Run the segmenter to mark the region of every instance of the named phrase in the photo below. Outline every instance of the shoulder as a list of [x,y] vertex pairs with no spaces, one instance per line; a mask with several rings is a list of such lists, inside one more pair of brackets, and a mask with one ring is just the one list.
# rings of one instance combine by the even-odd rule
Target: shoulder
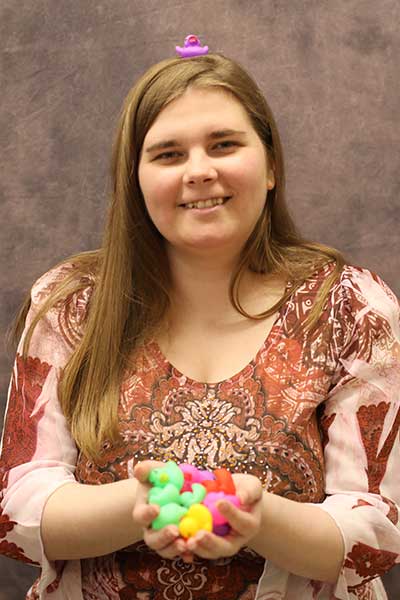
[[[399,302],[394,293],[378,274],[363,267],[345,264],[323,295],[323,307],[318,321],[321,328],[326,323],[330,323],[336,329],[335,337],[339,336],[345,340],[366,328],[378,336],[388,334],[390,330],[392,336],[400,338],[400,311]],[[333,273],[335,266],[332,262],[318,269],[305,281],[303,286],[296,293],[296,305],[303,304],[310,311],[314,303],[322,292],[324,285]],[[308,314],[304,307],[304,313]]]
[[65,261],[56,265],[39,277],[32,286],[31,291],[31,299],[32,305],[43,306],[46,301],[52,298],[56,300],[62,297],[66,298],[74,294],[79,290],[86,290],[86,293],[91,293],[95,285],[96,279],[96,269],[94,265],[83,267],[80,261],[80,254],[76,257]]
[[66,262],[53,267],[40,276],[33,284],[31,290],[31,298],[33,303],[39,305],[49,298],[52,293],[61,284],[65,281],[66,277],[72,275],[74,270],[72,263]]
[[389,317],[395,314],[399,315],[399,301],[394,293],[378,274],[365,268],[357,266],[345,265],[337,284],[344,296],[349,306],[356,310],[363,310],[363,312],[373,312],[385,317]]
[[380,276],[376,273],[368,269],[359,266],[349,265],[344,265],[341,275],[341,281],[342,285],[352,288],[358,288],[360,292],[369,288],[377,286],[386,294],[395,300],[396,298],[395,294]]
[[55,334],[62,337],[67,344],[72,347],[81,339],[90,307],[90,303],[97,278],[96,265],[89,262],[85,256],[82,260],[80,254],[72,259],[64,261],[43,274],[33,285],[31,289],[31,295],[30,308],[26,318],[25,325],[30,325],[35,319],[39,319],[39,329],[50,330]]
[[386,340],[397,345],[400,341],[400,309],[399,302],[395,294],[379,275],[365,268],[347,265],[343,269],[339,279],[332,291],[332,297],[336,294],[341,300],[335,310],[335,318],[347,326],[348,340],[352,340],[359,346],[365,343],[369,347],[378,340]]
[[[337,278],[332,284],[330,290],[330,295],[337,303],[339,299],[343,299],[346,304],[352,304],[356,308],[357,303],[361,306],[369,306],[372,310],[376,309],[381,310],[385,308],[394,308],[398,310],[399,302],[395,294],[380,276],[374,272],[362,267],[348,264],[345,264]],[[315,294],[320,289],[325,281],[332,273],[334,269],[334,263],[329,263],[316,271],[307,279],[306,284],[308,288],[315,289]]]

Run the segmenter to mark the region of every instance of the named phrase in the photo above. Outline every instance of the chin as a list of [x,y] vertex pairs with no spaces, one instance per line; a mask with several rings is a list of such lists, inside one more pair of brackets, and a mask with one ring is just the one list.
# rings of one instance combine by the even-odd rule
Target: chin
[[244,242],[233,241],[232,239],[221,239],[221,237],[205,236],[204,237],[184,241],[184,242],[174,246],[174,252],[192,254],[197,257],[206,256],[215,259],[219,256],[224,257],[231,257],[236,256],[242,247]]

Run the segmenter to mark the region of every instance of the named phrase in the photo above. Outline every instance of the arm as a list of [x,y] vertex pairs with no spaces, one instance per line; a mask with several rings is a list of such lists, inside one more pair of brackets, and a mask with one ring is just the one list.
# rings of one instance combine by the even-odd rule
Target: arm
[[[236,531],[242,535],[242,541],[278,566],[303,577],[335,584],[335,597],[347,599],[350,592],[383,573],[400,560],[400,537],[398,513],[400,487],[399,483],[400,373],[400,341],[399,308],[395,298],[384,285],[370,274],[364,272],[344,282],[346,301],[341,308],[343,314],[337,315],[349,328],[330,392],[326,400],[322,428],[325,432],[326,500],[318,505],[297,503],[265,492],[260,507],[257,500],[251,510],[252,526],[247,517],[229,505],[222,509]],[[202,533],[188,543],[189,549],[205,558],[231,555],[236,548],[228,548],[225,541]],[[251,539],[247,538],[251,527],[257,527]]]
[[[268,496],[264,501],[265,533],[275,532],[275,546],[268,548],[269,541],[254,540],[254,547],[273,562],[297,574],[335,584],[334,593],[337,598],[346,599],[369,581],[383,574],[400,559],[400,533],[398,510],[400,502],[399,465],[400,389],[400,313],[397,300],[380,279],[366,271],[353,270],[342,281],[345,299],[336,317],[348,325],[348,331],[324,408],[321,426],[323,436],[326,477],[326,500],[318,505],[298,505],[290,501]],[[311,569],[312,564],[322,567],[321,571]],[[323,511],[329,519],[324,518]]]
[[218,503],[219,511],[229,520],[233,531],[224,539],[202,530],[186,542],[187,550],[204,558],[211,559],[233,555],[246,545],[282,569],[303,577],[334,583],[337,579],[344,559],[344,546],[340,531],[333,518],[318,506],[299,503],[266,492],[258,493],[261,488],[259,481],[251,475],[234,475],[237,493],[246,508],[245,512],[226,502]]
[[400,526],[399,517],[400,495],[400,309],[396,297],[377,276],[365,271],[355,271],[345,282],[347,309],[353,325],[348,341],[342,351],[332,387],[325,403],[321,426],[323,431],[326,472],[326,500],[320,505],[335,521],[343,537],[345,557],[337,586],[354,593],[369,581],[384,574],[395,564],[400,562]]
[[337,579],[340,572],[344,556],[344,545],[340,531],[333,518],[317,506],[304,504],[265,492],[263,495],[260,530],[248,545],[261,555],[270,560],[277,566],[297,575],[311,579],[334,583]]
[[[77,484],[74,476],[77,449],[59,405],[57,391],[59,375],[71,352],[71,346],[65,332],[68,328],[59,309],[51,309],[35,328],[27,358],[22,357],[23,338],[31,322],[55,281],[64,275],[62,270],[55,269],[44,276],[32,287],[31,304],[24,332],[17,351],[10,388],[3,435],[0,471],[1,476],[0,551],[10,557],[27,562],[40,564],[45,573],[53,572],[55,560],[68,560],[103,555],[134,543],[143,537],[142,527],[133,521],[133,508],[143,486],[135,478],[99,486]],[[82,303],[89,297],[87,288],[73,298],[69,307],[69,317],[74,321],[74,306],[82,310]],[[147,506],[144,517],[154,519],[154,508]]]
[[[41,525],[43,542],[46,555],[51,560],[67,560],[105,555],[130,545],[143,538],[143,528],[133,520],[133,511],[136,500],[140,494],[145,494],[147,490],[141,490],[142,486],[135,478],[98,486],[79,484],[66,484],[51,495],[44,508]],[[148,504],[144,517],[148,520],[154,519],[158,511]]]
[[[52,271],[42,277],[32,289],[30,310],[26,322],[25,330],[19,345],[13,369],[3,431],[0,468],[0,552],[11,558],[42,566],[41,584],[43,588],[54,580],[57,576],[54,560],[93,556],[137,541],[141,536],[141,529],[133,523],[132,512],[138,491],[137,481],[133,480],[102,486],[87,486],[76,483],[74,474],[78,451],[60,407],[57,394],[59,376],[70,355],[72,346],[67,334],[69,325],[73,327],[75,335],[84,304],[89,294],[87,289],[77,293],[69,305],[69,322],[63,321],[59,307],[50,310],[35,328],[27,358],[22,357],[23,340],[30,324],[55,282],[65,275],[64,267]],[[89,535],[82,535],[85,530]]]
[[24,332],[18,347],[13,369],[7,404],[2,440],[0,469],[1,503],[0,551],[7,556],[24,561],[42,565],[49,574],[53,569],[44,556],[40,533],[40,523],[43,507],[49,496],[62,485],[75,481],[74,471],[77,454],[76,446],[70,435],[57,399],[57,386],[59,373],[69,356],[70,350],[60,334],[57,324],[57,312],[52,310],[38,325],[33,335],[28,356],[24,358],[22,354],[24,337],[43,300],[61,273],[57,271],[44,275],[32,289],[30,310],[27,316]]

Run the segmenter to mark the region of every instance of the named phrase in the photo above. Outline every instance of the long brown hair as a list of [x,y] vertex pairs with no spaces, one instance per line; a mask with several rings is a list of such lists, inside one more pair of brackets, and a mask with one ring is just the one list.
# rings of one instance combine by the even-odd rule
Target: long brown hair
[[[74,256],[75,270],[49,298],[33,321],[25,339],[24,350],[26,355],[34,327],[47,310],[63,297],[83,286],[77,276],[90,270],[96,271],[94,288],[82,338],[64,369],[59,388],[60,403],[77,444],[86,455],[96,456],[104,439],[118,440],[117,414],[121,377],[136,348],[158,326],[165,315],[170,303],[170,272],[163,239],[148,215],[138,180],[138,167],[144,138],[161,110],[190,86],[221,89],[234,95],[246,110],[257,133],[265,146],[275,174],[275,188],[269,191],[265,208],[242,251],[237,267],[232,275],[230,294],[232,303],[241,314],[251,318],[263,318],[275,312],[287,299],[289,292],[275,305],[260,315],[247,315],[240,303],[240,280],[247,269],[262,273],[280,273],[293,283],[290,294],[316,269],[327,263],[335,263],[332,272],[325,282],[311,312],[307,327],[312,327],[318,319],[329,289],[343,268],[344,258],[336,249],[305,241],[298,232],[288,212],[285,200],[285,177],[281,142],[272,112],[257,85],[241,66],[220,54],[212,54],[192,59],[171,58],[153,66],[138,80],[125,99],[112,154],[112,192],[107,224],[101,250]],[[20,314],[18,326],[22,327],[28,303]]]

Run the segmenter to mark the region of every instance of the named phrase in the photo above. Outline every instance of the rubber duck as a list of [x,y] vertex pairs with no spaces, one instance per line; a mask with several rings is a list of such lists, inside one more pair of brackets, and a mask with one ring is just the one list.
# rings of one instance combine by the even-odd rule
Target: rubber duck
[[206,489],[208,493],[211,492],[217,492],[221,491],[225,493],[225,494],[234,495],[236,491],[232,476],[228,470],[224,468],[214,469],[213,473],[216,479],[209,481],[204,481],[203,484]]
[[182,519],[179,524],[179,531],[181,536],[185,538],[191,537],[200,530],[212,531],[212,517],[210,511],[202,504],[194,504],[189,509],[186,515]]
[[180,504],[180,493],[176,486],[169,482],[165,487],[154,487],[149,490],[148,497],[148,502],[151,504],[156,504],[160,506],[163,506],[167,504],[172,503]]
[[184,47],[176,46],[176,51],[181,58],[189,58],[204,55],[208,53],[208,46],[201,46],[200,40],[196,35],[190,34],[185,38],[184,43]]
[[227,520],[220,512],[217,508],[216,504],[221,500],[225,500],[238,507],[240,507],[240,502],[236,495],[226,494],[221,491],[219,492],[209,492],[204,499],[203,503],[209,510],[212,516],[213,526],[218,527],[218,526],[227,524]]
[[174,503],[170,503],[160,507],[160,511],[158,515],[152,522],[152,528],[157,530],[161,529],[166,526],[172,524],[178,525],[183,517],[185,516],[188,511],[188,508],[183,507],[179,504]]
[[184,475],[184,483],[181,492],[192,491],[192,485],[195,483],[199,483],[201,484],[205,481],[210,480],[214,480],[215,478],[212,472],[206,470],[202,470],[192,465],[185,463],[178,465]]
[[168,461],[163,467],[157,468],[150,471],[148,479],[152,486],[156,488],[163,488],[168,484],[172,484],[180,491],[183,485],[184,481],[184,474],[178,466],[174,461]]
[[182,505],[188,508],[194,504],[199,504],[203,501],[206,496],[206,490],[203,485],[195,482],[192,486],[192,491],[187,491],[180,494],[178,502]]

